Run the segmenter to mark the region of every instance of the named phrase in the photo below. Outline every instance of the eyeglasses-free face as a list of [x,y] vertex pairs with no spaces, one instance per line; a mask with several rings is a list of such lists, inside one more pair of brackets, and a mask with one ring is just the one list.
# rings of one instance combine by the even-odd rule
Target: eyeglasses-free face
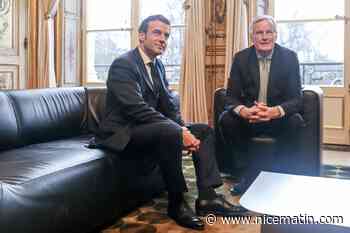
[[264,54],[270,53],[273,49],[277,38],[277,33],[275,32],[274,31],[270,21],[266,20],[262,20],[262,21],[256,23],[253,29],[253,41],[255,48],[259,53]]
[[270,38],[274,36],[274,32],[270,30],[266,31],[256,31],[254,35],[255,36],[259,38],[261,38],[265,37]]
[[151,59],[155,58],[155,57],[164,53],[167,46],[168,39],[170,34],[170,26],[158,20],[153,21],[149,22],[148,28],[146,33],[143,32],[139,33],[139,37],[140,45],[143,50],[147,55]]

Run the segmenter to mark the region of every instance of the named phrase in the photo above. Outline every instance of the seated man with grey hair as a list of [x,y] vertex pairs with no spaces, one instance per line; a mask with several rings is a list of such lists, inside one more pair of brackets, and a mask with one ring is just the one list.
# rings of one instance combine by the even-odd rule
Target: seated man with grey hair
[[220,127],[225,140],[231,143],[240,156],[250,156],[247,160],[247,168],[242,177],[240,184],[231,189],[231,194],[235,195],[244,192],[258,173],[250,168],[256,169],[264,159],[264,155],[254,156],[252,158],[248,150],[252,148],[248,145],[249,138],[261,135],[268,135],[276,138],[279,154],[271,162],[271,168],[278,171],[287,171],[295,165],[289,166],[293,158],[296,146],[288,142],[288,138],[293,137],[298,137],[299,130],[303,123],[303,119],[299,113],[302,105],[302,99],[301,82],[298,59],[296,53],[276,43],[277,35],[276,24],[272,16],[263,15],[255,18],[252,23],[250,30],[253,42],[253,46],[238,52],[234,57],[229,78],[225,103],[225,110],[220,117],[219,122]]

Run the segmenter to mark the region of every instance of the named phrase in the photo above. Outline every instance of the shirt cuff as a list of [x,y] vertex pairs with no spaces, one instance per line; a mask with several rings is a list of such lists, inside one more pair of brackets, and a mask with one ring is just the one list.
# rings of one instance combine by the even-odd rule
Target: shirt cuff
[[283,108],[279,105],[277,107],[280,113],[280,118],[284,117],[285,116],[285,112]]
[[232,110],[239,116],[241,114],[239,114],[241,109],[246,106],[243,105],[239,105]]

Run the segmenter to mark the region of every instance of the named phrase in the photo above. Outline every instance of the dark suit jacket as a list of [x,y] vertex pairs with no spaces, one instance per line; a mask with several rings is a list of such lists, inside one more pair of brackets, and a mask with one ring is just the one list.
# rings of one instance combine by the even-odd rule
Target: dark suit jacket
[[141,124],[145,124],[162,121],[167,121],[179,125],[183,125],[180,115],[179,110],[173,95],[168,91],[168,83],[165,77],[165,71],[164,66],[160,60],[156,58],[155,66],[160,76],[161,83],[159,92],[154,91],[149,77],[147,71],[140,54],[137,48],[126,53],[115,59],[110,68],[107,81],[106,112],[105,116],[100,125],[99,132],[96,138],[96,143],[116,151],[122,151],[128,143],[130,139],[132,127],[136,127]]
[[[302,106],[302,99],[301,82],[298,59],[296,53],[288,49],[276,44],[274,50],[271,62],[267,92],[267,102],[268,106],[273,106],[280,105],[284,110],[287,116],[299,112]],[[231,111],[239,105],[252,106],[259,96],[260,81],[259,64],[254,46],[252,46],[239,52],[235,55],[231,69],[227,90],[226,103],[226,109]]]

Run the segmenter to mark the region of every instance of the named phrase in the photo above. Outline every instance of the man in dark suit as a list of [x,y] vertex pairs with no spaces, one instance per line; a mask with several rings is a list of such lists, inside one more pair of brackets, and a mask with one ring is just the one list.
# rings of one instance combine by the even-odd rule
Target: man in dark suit
[[[151,163],[156,162],[160,167],[168,193],[168,215],[180,225],[196,229],[204,229],[204,224],[197,215],[206,215],[209,213],[234,216],[239,215],[245,211],[242,207],[233,205],[225,200],[222,196],[217,195],[214,189],[222,184],[215,158],[214,139],[212,129],[203,124],[196,124],[186,127],[181,119],[177,105],[168,88],[164,66],[157,56],[163,54],[166,48],[170,30],[170,22],[163,15],[154,15],[144,19],[139,28],[139,46],[132,50],[122,55],[113,62],[110,68],[107,82],[106,115],[100,126],[100,132],[97,136],[97,143],[112,150],[121,152],[121,156],[128,156],[141,153],[132,153],[136,150],[152,149],[155,154],[145,159]],[[187,150],[191,152],[195,167],[199,194],[196,204],[196,215],[190,209],[184,199],[183,193],[187,191],[186,183],[182,170],[182,150]],[[142,156],[135,158],[135,162],[145,160]]]
[[[281,148],[279,155],[279,159],[286,155],[290,156],[296,145],[287,142],[288,138],[298,137],[298,132],[303,123],[300,113],[302,102],[301,80],[299,70],[299,63],[296,53],[275,43],[277,38],[276,24],[274,20],[271,16],[263,15],[254,19],[251,28],[251,32],[254,45],[237,53],[234,58],[228,83],[225,110],[220,118],[220,127],[226,142],[231,142],[241,156],[247,155],[249,148],[248,142],[250,137],[257,136],[262,134],[276,137],[278,144]],[[245,190],[253,179],[252,174],[244,174],[241,183],[230,191],[233,194],[238,194]],[[266,159],[262,154],[255,158],[248,158],[247,172],[252,167],[259,167],[259,163]],[[272,169],[283,166],[281,163],[288,163],[288,158],[279,164],[272,165]]]

